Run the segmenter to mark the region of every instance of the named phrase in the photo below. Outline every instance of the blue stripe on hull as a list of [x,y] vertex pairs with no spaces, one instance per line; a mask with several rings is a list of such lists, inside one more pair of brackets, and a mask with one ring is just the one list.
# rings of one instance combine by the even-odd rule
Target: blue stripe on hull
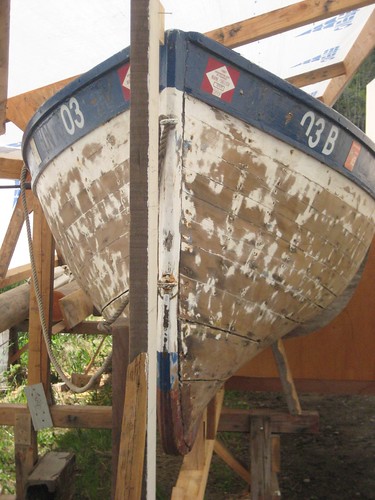
[[175,387],[178,382],[177,376],[178,354],[174,352],[173,353],[163,352],[157,352],[158,373],[158,377],[157,384],[159,390],[164,393],[168,393]]
[[[173,87],[188,93],[212,106],[220,109],[272,135],[318,159],[326,165],[337,170],[375,197],[374,144],[358,129],[343,117],[307,94],[246,60],[238,54],[199,34],[173,31],[167,34],[167,43],[161,47],[160,68],[160,88]],[[41,160],[38,165],[30,166],[34,187],[39,174],[50,161],[76,141],[130,107],[130,95],[124,92],[122,68],[129,63],[130,49],[125,49],[73,82],[42,106],[30,122],[24,135],[23,152],[27,164],[31,138]]]

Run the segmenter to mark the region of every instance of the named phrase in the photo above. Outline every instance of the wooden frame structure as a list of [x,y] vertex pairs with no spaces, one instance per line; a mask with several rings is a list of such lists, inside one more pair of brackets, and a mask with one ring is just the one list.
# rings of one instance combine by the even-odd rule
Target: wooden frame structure
[[[132,0],[132,19],[135,26],[131,44],[140,48],[132,54],[132,89],[141,89],[132,93],[132,106],[143,111],[135,112],[132,121],[136,133],[132,136],[132,160],[141,158],[142,178],[133,180],[146,195],[132,206],[132,213],[139,213],[134,219],[131,256],[132,262],[131,271],[136,277],[131,293],[137,298],[132,304],[130,325],[119,323],[112,332],[115,355],[113,361],[114,407],[60,406],[52,404],[49,379],[49,361],[43,341],[35,293],[31,293],[29,312],[29,361],[28,384],[42,383],[49,402],[53,425],[57,427],[108,428],[113,429],[113,493],[115,498],[140,498],[142,494],[142,475],[146,428],[150,438],[154,430],[154,402],[148,376],[153,349],[148,333],[155,321],[154,314],[153,294],[156,289],[152,271],[155,265],[155,253],[151,245],[156,222],[150,207],[157,208],[157,168],[148,179],[150,165],[154,164],[157,157],[157,114],[152,93],[157,91],[157,84],[151,86],[151,95],[147,88],[147,79],[152,76],[157,83],[157,54],[149,51],[149,47],[154,47],[160,9],[157,2],[152,0]],[[176,499],[195,496],[203,498],[211,458],[213,450],[226,460],[247,481],[253,483],[253,499],[266,497],[274,486],[274,471],[278,465],[270,462],[270,447],[277,446],[273,432],[294,432],[301,428],[316,431],[317,415],[302,413],[281,343],[272,349],[279,368],[291,416],[253,413],[230,415],[233,427],[249,430],[249,417],[252,422],[252,458],[258,468],[250,473],[242,468],[215,438],[217,430],[228,429],[228,417],[230,410],[222,409],[222,394],[218,395],[208,408],[201,434],[193,450],[186,458],[172,496]],[[300,26],[374,3],[368,0],[304,0],[288,7],[209,32],[208,36],[230,47],[235,47]],[[6,120],[24,129],[37,108],[47,99],[68,83],[69,79],[7,99],[8,37],[10,0],[0,3],[0,133]],[[344,61],[319,71],[302,74],[289,79],[294,85],[301,86],[325,79],[332,78],[321,100],[332,106],[361,63],[374,47],[375,33],[375,11],[370,18]],[[37,200],[28,191],[27,195],[29,210],[34,213],[33,243],[38,276],[50,332],[67,331],[65,323],[61,322],[53,326],[52,311],[53,296],[52,291],[55,245]],[[23,498],[27,478],[37,459],[37,437],[26,405],[0,404],[0,425],[13,425],[15,429],[15,451],[17,462],[17,498]],[[9,265],[24,221],[20,200],[16,205],[0,253],[0,288],[15,283],[30,276],[30,266],[9,270]],[[23,160],[0,157],[0,179],[19,179]],[[152,499],[153,463],[155,449],[152,440],[148,439],[146,469],[152,480],[147,487],[148,497]],[[81,322],[69,331],[92,333],[92,325],[85,324],[83,315]],[[134,458],[133,464],[124,461],[124,448]],[[146,226],[139,240],[136,229],[140,223]],[[137,22],[144,26],[145,19],[147,27],[140,38]],[[137,417],[140,412],[146,416],[142,421]],[[145,249],[145,253],[140,256],[139,248]],[[149,263],[143,272],[145,259]],[[123,362],[129,358],[129,366]]]

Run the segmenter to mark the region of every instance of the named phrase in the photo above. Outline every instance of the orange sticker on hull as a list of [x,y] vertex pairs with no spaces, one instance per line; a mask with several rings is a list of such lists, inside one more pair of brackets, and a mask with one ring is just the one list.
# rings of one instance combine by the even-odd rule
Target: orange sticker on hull
[[353,140],[349,153],[347,157],[344,165],[348,170],[352,171],[354,168],[356,162],[361,150],[361,145]]

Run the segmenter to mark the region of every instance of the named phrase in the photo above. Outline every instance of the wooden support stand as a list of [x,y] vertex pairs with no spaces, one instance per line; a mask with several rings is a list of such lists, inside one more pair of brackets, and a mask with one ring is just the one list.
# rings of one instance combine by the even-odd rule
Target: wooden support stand
[[46,498],[50,498],[56,500],[69,500],[73,498],[73,484],[75,465],[75,457],[72,453],[62,452],[53,452],[48,453],[41,458],[28,478],[26,484],[26,497],[28,500]]
[[18,499],[23,499],[25,494],[26,481],[37,460],[37,435],[33,427],[30,415],[28,414],[16,414],[15,417],[14,436],[15,440],[15,452],[16,474],[16,495]]
[[225,391],[221,390],[215,397],[210,404],[204,417],[201,423],[201,427],[195,443],[190,453],[185,456],[176,485],[173,489],[171,498],[174,500],[188,500],[192,499],[199,500],[203,500],[210,466],[215,444],[215,440]]
[[[277,475],[280,471],[280,434],[287,433],[318,433],[319,415],[315,412],[308,412],[302,411],[282,341],[278,341],[272,346],[289,412],[263,409],[244,410],[227,408],[222,406],[224,394],[223,390],[213,399],[202,422],[200,432],[192,450],[184,459],[176,484],[172,492],[172,500],[203,499],[205,491],[213,450],[251,487],[250,500],[272,500],[281,498]],[[250,466],[248,471],[215,436],[219,432],[236,432],[249,433],[250,439]]]
[[146,353],[140,353],[128,367],[126,383],[124,408],[120,441],[120,445],[117,470],[117,476],[115,500],[137,500],[141,498],[142,492],[143,469],[145,454],[145,444],[147,424],[147,357]]

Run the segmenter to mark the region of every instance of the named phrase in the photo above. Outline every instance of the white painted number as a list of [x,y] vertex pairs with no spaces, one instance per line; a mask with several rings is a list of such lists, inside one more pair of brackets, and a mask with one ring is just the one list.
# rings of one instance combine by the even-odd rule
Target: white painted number
[[82,129],[84,125],[84,115],[80,109],[79,104],[76,98],[72,97],[67,104],[62,105],[60,109],[60,114],[65,128],[67,132],[72,136],[75,132],[77,127]]
[[315,149],[320,145],[321,151],[324,155],[329,155],[333,152],[335,145],[336,140],[338,136],[338,129],[336,126],[332,125],[329,131],[326,141],[322,145],[322,135],[326,127],[326,122],[323,118],[319,117],[317,118],[312,111],[307,111],[302,118],[300,124],[303,126],[307,126],[305,134],[308,139],[308,143],[309,147]]

